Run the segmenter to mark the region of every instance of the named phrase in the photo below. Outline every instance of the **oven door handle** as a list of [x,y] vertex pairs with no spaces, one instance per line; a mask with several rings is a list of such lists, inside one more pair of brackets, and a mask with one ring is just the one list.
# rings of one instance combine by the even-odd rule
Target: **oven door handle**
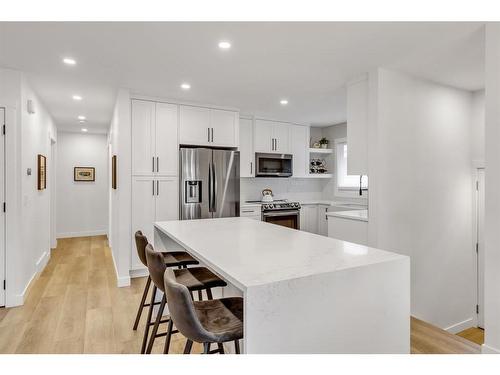
[[263,215],[265,217],[271,217],[288,216],[292,215],[294,216],[298,216],[301,214],[297,211],[282,211],[280,212],[264,212]]

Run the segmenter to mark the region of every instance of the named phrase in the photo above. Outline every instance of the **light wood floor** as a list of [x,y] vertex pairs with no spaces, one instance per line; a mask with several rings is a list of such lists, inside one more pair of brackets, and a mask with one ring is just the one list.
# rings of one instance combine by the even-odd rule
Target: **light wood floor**
[[[0,307],[0,353],[139,353],[141,344],[145,315],[137,331],[133,331],[132,327],[136,311],[146,278],[133,279],[131,287],[117,288],[111,252],[104,236],[59,239],[57,249],[53,250],[49,263],[31,287],[25,303],[22,307],[6,309]],[[479,346],[461,337],[446,332],[416,319],[412,318],[411,325],[411,353],[479,353]],[[181,353],[186,340],[178,333],[173,338],[171,353]],[[159,338],[153,349],[153,353],[161,353],[164,338]],[[192,352],[202,352],[201,346],[194,344]]]
[[467,329],[458,333],[457,335],[462,337],[477,344],[482,345],[484,342],[484,330],[480,328],[473,327],[468,329]]

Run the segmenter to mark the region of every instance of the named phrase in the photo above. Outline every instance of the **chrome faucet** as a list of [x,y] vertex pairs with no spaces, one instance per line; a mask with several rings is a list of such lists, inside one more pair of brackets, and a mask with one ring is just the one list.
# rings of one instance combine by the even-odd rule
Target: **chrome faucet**
[[362,188],[362,179],[363,175],[360,175],[359,190],[359,196],[362,196],[363,191],[368,191],[368,188]]

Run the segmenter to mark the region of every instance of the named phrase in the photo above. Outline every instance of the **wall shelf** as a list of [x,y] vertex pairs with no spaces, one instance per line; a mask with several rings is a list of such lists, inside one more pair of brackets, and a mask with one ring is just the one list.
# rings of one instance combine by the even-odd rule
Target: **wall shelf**
[[315,148],[309,148],[309,153],[312,154],[331,154],[333,153],[333,149],[329,149]]
[[332,178],[333,176],[333,174],[329,173],[309,173],[308,178]]

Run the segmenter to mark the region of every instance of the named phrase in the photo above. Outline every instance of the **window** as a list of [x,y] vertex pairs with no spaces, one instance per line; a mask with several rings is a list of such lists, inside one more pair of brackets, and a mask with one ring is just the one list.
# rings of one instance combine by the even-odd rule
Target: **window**
[[[360,175],[347,175],[347,159],[348,155],[347,142],[344,138],[336,141],[336,153],[337,175],[337,188],[340,190],[346,190],[359,189],[360,179]],[[362,176],[362,188],[368,188],[368,176]]]

